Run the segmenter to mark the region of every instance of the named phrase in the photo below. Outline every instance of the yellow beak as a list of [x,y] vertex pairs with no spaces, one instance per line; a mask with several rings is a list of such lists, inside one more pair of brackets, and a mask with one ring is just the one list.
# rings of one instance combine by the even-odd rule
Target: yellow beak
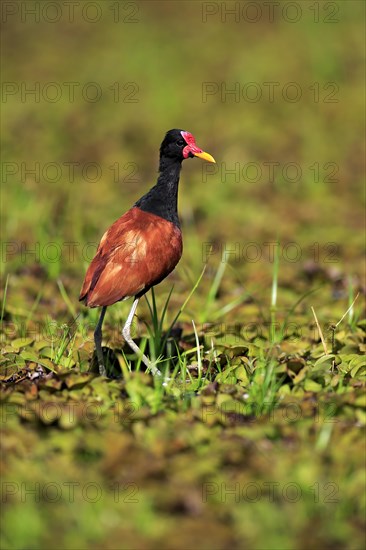
[[197,153],[193,153],[195,156],[205,160],[209,162],[216,163],[215,159],[208,153],[201,151],[203,152]]

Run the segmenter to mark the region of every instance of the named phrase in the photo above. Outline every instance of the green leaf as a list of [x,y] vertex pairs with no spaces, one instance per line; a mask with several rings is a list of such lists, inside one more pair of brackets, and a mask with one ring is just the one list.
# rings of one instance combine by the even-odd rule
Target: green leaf
[[26,337],[24,338],[18,338],[11,341],[11,343],[12,347],[19,350],[21,348],[28,346],[34,342],[34,339],[30,337]]
[[321,391],[322,389],[322,385],[310,379],[306,379],[304,384],[304,388],[306,391],[317,392]]
[[334,363],[336,356],[333,354],[327,354],[329,355],[324,355],[317,360],[314,364],[312,370],[327,370],[333,367],[333,361]]

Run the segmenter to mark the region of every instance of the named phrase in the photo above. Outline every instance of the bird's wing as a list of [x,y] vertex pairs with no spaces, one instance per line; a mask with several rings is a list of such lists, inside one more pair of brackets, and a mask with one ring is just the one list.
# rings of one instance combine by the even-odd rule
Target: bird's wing
[[127,297],[138,295],[163,279],[172,271],[180,259],[182,251],[181,231],[173,224],[157,216],[134,207],[112,225],[102,238],[95,257],[89,266],[80,295],[80,300],[84,300],[89,307],[104,306],[110,305]]

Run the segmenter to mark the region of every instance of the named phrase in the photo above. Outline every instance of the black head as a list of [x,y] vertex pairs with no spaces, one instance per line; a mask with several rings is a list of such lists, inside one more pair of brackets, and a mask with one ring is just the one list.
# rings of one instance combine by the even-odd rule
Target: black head
[[160,148],[160,159],[167,158],[180,162],[189,157],[197,156],[211,162],[215,162],[212,156],[198,148],[196,144],[195,139],[191,133],[178,129],[172,129],[167,132]]

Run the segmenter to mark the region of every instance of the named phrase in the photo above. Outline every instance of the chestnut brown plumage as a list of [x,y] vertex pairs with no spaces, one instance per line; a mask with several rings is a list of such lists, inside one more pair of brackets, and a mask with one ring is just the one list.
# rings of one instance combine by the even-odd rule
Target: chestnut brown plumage
[[130,332],[131,323],[137,307],[138,301],[149,289],[162,281],[176,266],[182,256],[182,238],[177,209],[178,187],[182,160],[196,156],[211,162],[215,162],[212,156],[198,148],[192,134],[178,129],[168,131],[160,147],[159,177],[155,186],[147,193],[127,212],[109,227],[101,239],[96,254],[87,271],[81,291],[79,300],[89,307],[102,307],[101,314],[94,335],[100,374],[106,375],[101,344],[102,340],[102,325],[107,307],[117,302],[135,296],[133,304],[122,332],[126,341],[135,352],[140,355],[145,365],[155,374],[160,374],[157,368],[142,353],[131,337]]

